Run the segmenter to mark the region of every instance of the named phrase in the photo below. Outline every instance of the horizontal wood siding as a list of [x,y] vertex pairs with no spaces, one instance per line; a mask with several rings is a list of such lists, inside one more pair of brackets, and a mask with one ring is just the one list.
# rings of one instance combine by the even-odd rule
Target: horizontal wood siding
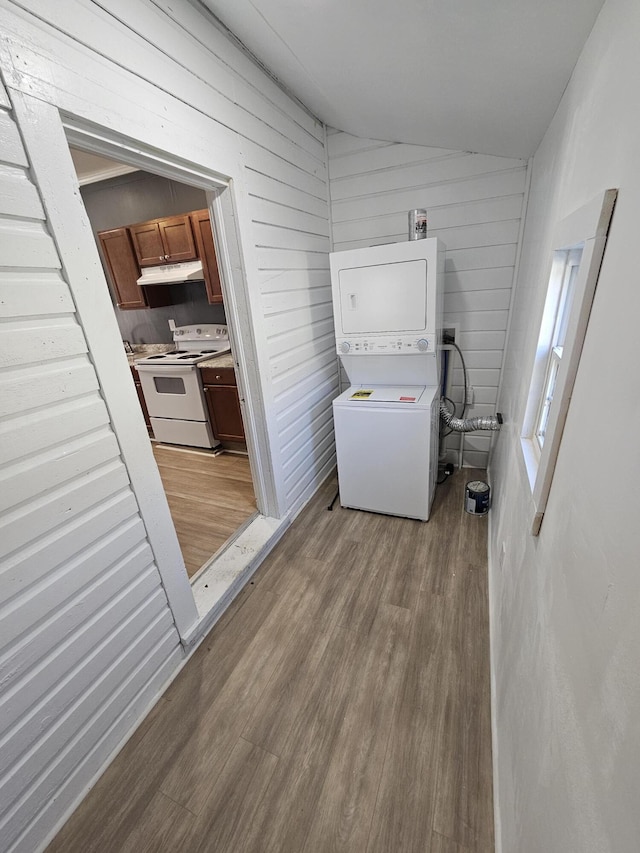
[[257,168],[261,153],[253,146],[248,152],[247,185],[256,251],[270,375],[282,463],[287,507],[295,510],[335,463],[331,401],[338,393],[338,369],[336,357],[328,253],[330,249],[326,177],[323,171],[322,180],[304,170],[271,161],[272,173],[267,179]]
[[[0,326],[0,473],[4,487],[0,528],[2,554],[0,680],[3,686],[0,745],[10,747],[0,775],[0,849],[10,851],[36,851],[145,711],[157,687],[175,670],[183,656],[107,409],[114,392],[101,389],[91,358],[91,344],[74,311],[74,302],[44,216],[38,187],[29,177],[29,159],[9,111],[0,109],[0,285],[3,322]],[[279,505],[295,511],[334,465],[331,406],[338,386],[330,300],[328,191],[324,127],[220,30],[205,10],[185,0],[73,0],[57,5],[44,0],[0,0],[3,22],[0,38],[0,58],[7,91],[34,97],[87,124],[112,128],[125,136],[167,150],[178,162],[195,163],[234,179],[242,255],[236,266],[245,273],[260,385]],[[0,106],[11,104],[0,86]]]
[[[98,754],[104,760],[105,741],[118,718],[149,702],[167,676],[167,661],[175,667],[181,656],[179,639],[109,417],[53,239],[49,233],[37,190],[26,172],[27,158],[10,111],[0,109],[0,133],[11,143],[1,148],[0,199],[13,199],[0,214],[0,478],[0,698],[0,849],[7,850],[36,850],[33,832],[49,815],[48,827],[87,784],[77,771],[80,764],[90,765]],[[131,674],[139,669],[145,676],[130,684]]]
[[[302,381],[314,375],[321,365],[315,350],[316,337],[324,337],[324,326],[318,326],[318,312],[286,305],[290,293],[318,286],[309,275],[320,272],[325,290],[329,285],[328,261],[329,241],[327,176],[323,126],[288,96],[198,10],[186,2],[173,3],[168,0],[111,0],[107,10],[87,0],[69,0],[54,12],[47,0],[14,0],[19,13],[34,12],[40,20],[32,44],[11,50],[23,74],[45,56],[48,62],[63,67],[66,76],[78,76],[74,99],[83,91],[83,105],[95,87],[102,109],[128,109],[102,88],[102,79],[110,78],[110,87],[127,94],[127,101],[168,103],[173,120],[210,137],[213,145],[217,133],[234,132],[241,157],[251,233],[247,235],[254,250],[255,267],[248,270],[251,278],[257,273],[256,307],[259,312],[262,293],[279,294],[282,307],[272,312],[257,337],[266,396],[271,406],[269,414],[282,423],[282,353],[287,352],[298,361],[296,376]],[[309,434],[309,455],[294,474],[280,479],[284,508],[297,509],[301,496],[308,497],[333,464],[335,458]],[[287,449],[277,432],[270,437],[280,475],[287,464]],[[298,342],[303,328],[310,348],[300,352]],[[54,86],[47,81],[53,99],[59,97]],[[37,234],[25,234],[22,241],[36,240]]]
[[[475,400],[468,415],[492,414],[499,382],[526,179],[526,163],[519,160],[441,149],[360,139],[338,131],[330,131],[328,137],[332,232],[335,251],[407,240],[408,211],[419,207],[428,210],[428,236],[438,236],[446,246],[444,324],[460,328],[457,342],[463,351]],[[465,465],[486,468],[490,439],[489,434],[478,433],[465,437]],[[461,403],[464,389],[459,357],[454,353],[451,398]],[[453,462],[460,442],[459,434],[446,439],[449,456]]]

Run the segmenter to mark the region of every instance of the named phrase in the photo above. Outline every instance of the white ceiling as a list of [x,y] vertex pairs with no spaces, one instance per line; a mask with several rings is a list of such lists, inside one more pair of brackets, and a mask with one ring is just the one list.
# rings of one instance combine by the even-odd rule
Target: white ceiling
[[526,158],[534,153],[554,113],[582,47],[604,0],[201,0],[287,88],[326,124],[362,137]]
[[70,147],[70,151],[80,186],[136,171],[136,168],[87,152]]

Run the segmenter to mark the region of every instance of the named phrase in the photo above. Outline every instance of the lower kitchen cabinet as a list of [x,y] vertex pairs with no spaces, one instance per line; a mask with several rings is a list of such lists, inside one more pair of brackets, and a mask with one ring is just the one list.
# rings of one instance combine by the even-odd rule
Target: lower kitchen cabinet
[[214,436],[221,441],[245,442],[245,437],[237,387],[233,368],[229,367],[219,368],[207,367],[201,369],[205,396]]

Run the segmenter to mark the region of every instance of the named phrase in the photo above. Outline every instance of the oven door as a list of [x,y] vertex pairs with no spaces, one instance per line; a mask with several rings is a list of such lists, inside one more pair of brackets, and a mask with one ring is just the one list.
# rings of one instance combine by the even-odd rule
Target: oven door
[[138,364],[137,367],[146,404],[151,417],[195,421],[206,421],[207,417],[199,371],[194,365],[150,365]]

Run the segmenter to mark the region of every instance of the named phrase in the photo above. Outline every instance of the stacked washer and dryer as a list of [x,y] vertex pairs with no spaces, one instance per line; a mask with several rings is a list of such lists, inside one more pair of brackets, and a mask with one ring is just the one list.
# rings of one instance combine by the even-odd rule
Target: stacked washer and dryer
[[444,246],[436,237],[416,241],[331,253],[330,260],[337,351],[351,386],[333,402],[341,506],[428,521],[436,486],[438,465],[440,386],[440,354],[444,265]]

